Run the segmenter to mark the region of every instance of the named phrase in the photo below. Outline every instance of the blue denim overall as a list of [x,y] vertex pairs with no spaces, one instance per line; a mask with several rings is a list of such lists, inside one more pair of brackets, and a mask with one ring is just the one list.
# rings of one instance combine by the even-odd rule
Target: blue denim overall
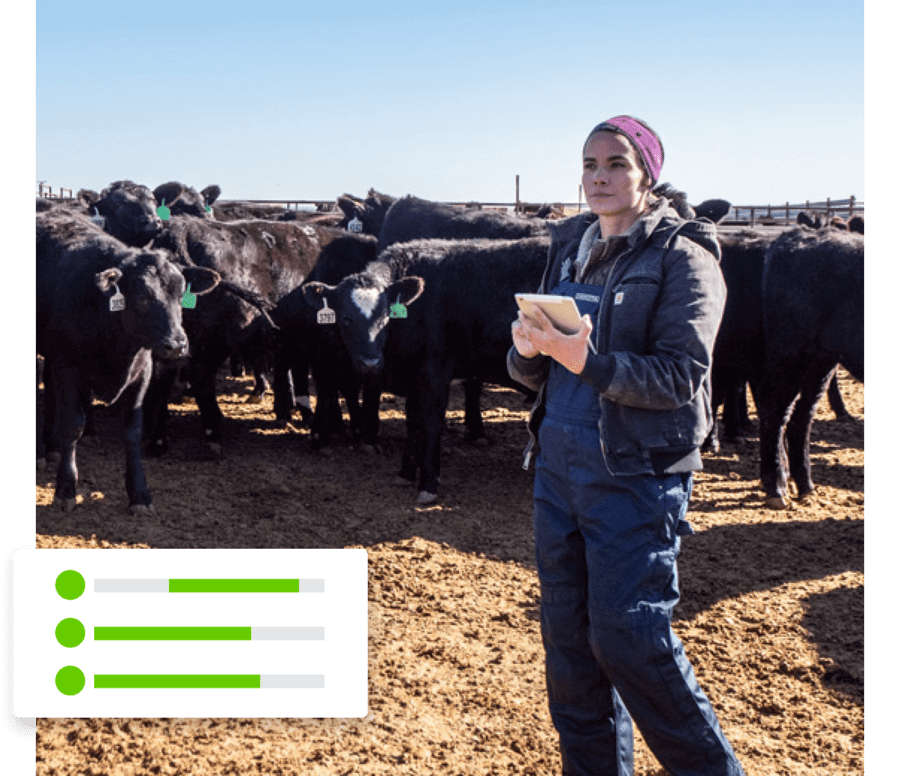
[[[685,519],[692,483],[692,474],[613,476],[605,466],[599,439],[600,407],[595,389],[554,361],[546,388],[546,414],[540,426],[534,490],[534,531],[541,592],[541,627],[546,656],[546,676],[550,713],[559,734],[565,776],[631,775],[633,771],[632,717],[658,760],[674,776],[702,775],[742,776],[743,772],[684,653],[682,644],[670,627],[672,611],[679,598],[676,563],[681,536],[692,532]],[[574,296],[580,312],[595,317],[603,287],[563,281],[552,293]]]

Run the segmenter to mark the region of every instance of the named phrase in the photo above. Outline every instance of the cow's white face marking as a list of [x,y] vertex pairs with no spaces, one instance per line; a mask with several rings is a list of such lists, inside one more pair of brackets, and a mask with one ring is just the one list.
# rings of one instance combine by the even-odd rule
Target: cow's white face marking
[[367,319],[371,318],[377,304],[380,294],[378,290],[371,288],[358,288],[353,290],[351,297],[354,303]]

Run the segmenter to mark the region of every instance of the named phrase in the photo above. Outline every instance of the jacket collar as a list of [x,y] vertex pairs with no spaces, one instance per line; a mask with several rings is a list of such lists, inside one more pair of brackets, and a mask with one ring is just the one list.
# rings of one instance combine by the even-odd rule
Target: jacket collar
[[[666,197],[658,196],[649,209],[626,233],[629,249],[633,250],[642,248],[650,239],[660,240],[667,246],[677,234],[693,241],[711,253],[719,261],[722,255],[716,235],[715,224],[704,218],[686,221],[679,216]],[[589,250],[599,231],[599,220],[596,214],[586,211],[562,220],[548,222],[552,242],[562,247],[562,253],[570,263],[580,257],[583,250]],[[541,288],[546,288],[551,267],[547,266]]]

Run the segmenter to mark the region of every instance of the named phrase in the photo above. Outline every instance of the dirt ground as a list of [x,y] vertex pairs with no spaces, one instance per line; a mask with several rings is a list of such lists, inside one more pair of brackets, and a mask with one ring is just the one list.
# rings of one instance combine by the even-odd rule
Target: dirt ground
[[[443,447],[441,499],[429,507],[416,507],[413,488],[394,485],[405,429],[399,400],[382,405],[384,452],[370,455],[339,442],[326,454],[312,454],[306,429],[276,427],[270,398],[261,405],[246,402],[251,379],[220,377],[228,443],[224,460],[210,460],[200,440],[199,416],[191,399],[173,407],[172,448],[164,459],[145,462],[157,514],[149,519],[128,516],[118,415],[108,408],[98,411],[98,443],[79,445],[78,461],[85,490],[83,501],[70,515],[51,509],[53,472],[37,471],[37,546],[41,548],[312,548],[365,547],[369,557],[369,715],[363,719],[38,719],[35,769],[38,775],[253,774],[344,776],[351,774],[559,774],[558,748],[546,705],[531,527],[532,473],[521,470],[527,410],[519,393],[489,388],[483,403],[490,444],[478,448],[462,441],[462,392],[455,387]],[[697,533],[683,541],[680,568],[682,595],[674,626],[749,776],[850,776],[863,773],[864,662],[863,657],[863,386],[842,374],[842,392],[855,421],[836,421],[824,401],[813,429],[813,477],[819,488],[811,501],[781,512],[763,508],[757,472],[757,438],[705,456],[705,470],[697,475],[689,518]],[[636,775],[661,776],[665,773],[636,733]]]

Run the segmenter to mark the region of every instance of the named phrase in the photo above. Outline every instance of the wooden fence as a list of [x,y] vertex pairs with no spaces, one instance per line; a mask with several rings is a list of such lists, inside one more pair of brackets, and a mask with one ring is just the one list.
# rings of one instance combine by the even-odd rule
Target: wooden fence
[[60,187],[58,195],[54,195],[51,185],[41,181],[38,185],[38,189],[37,196],[49,199],[73,199],[73,194],[72,189],[68,188]]
[[754,226],[760,224],[781,225],[795,223],[798,215],[802,210],[814,214],[824,215],[828,218],[839,217],[846,220],[855,215],[864,215],[864,203],[852,196],[847,199],[837,200],[827,199],[823,202],[813,202],[807,201],[803,204],[763,205],[733,205],[727,216],[721,223],[725,224]]

